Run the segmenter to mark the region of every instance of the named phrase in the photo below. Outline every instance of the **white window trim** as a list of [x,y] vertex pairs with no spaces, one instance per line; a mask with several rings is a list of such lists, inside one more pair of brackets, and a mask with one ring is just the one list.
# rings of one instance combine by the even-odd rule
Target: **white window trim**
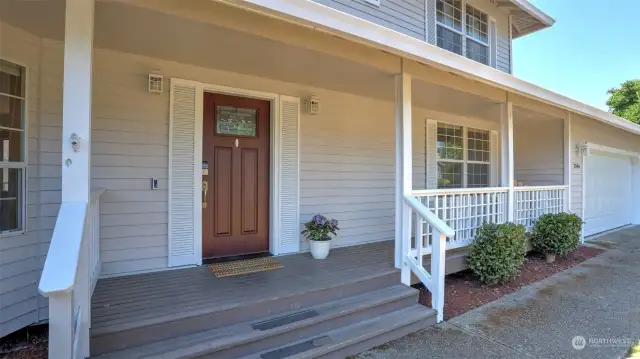
[[[458,163],[463,163],[462,178],[462,188],[468,188],[468,164],[479,164],[488,165],[487,179],[488,179],[486,188],[493,187],[492,186],[492,170],[494,165],[492,153],[496,150],[492,145],[491,140],[491,134],[492,130],[473,126],[460,125],[441,121],[436,121],[436,132],[437,130],[437,125],[443,124],[446,125],[462,127],[463,135],[463,160],[451,159],[436,159],[436,167],[439,162]],[[468,133],[469,129],[484,131],[488,132],[489,154],[489,161],[472,161],[468,160]],[[449,188],[439,188],[436,180],[436,188],[443,190]],[[484,188],[486,187],[472,187],[475,188]],[[437,150],[437,139],[436,141],[436,152]]]
[[467,34],[466,29],[466,14],[467,0],[461,0],[461,24],[462,32],[450,26],[438,21],[437,8],[437,2],[440,0],[436,0],[435,2],[436,10],[435,8],[436,14],[435,18],[436,26],[436,47],[438,42],[437,27],[440,26],[448,30],[452,31],[461,36],[461,47],[462,53],[459,55],[482,64],[481,62],[468,58],[466,54],[467,46],[467,41],[473,41],[482,46],[485,46],[487,50],[487,61],[486,66],[491,66],[491,47],[490,28],[491,18],[487,12],[473,5],[468,5],[483,13],[487,16],[487,41],[484,42]]
[[23,169],[21,182],[20,203],[20,228],[15,230],[0,232],[0,238],[13,237],[13,236],[24,235],[27,231],[27,192],[28,160],[28,141],[29,137],[28,132],[29,107],[30,103],[29,99],[30,81],[30,68],[24,63],[8,57],[1,56],[0,59],[18,66],[22,67],[24,71],[24,97],[2,93],[3,96],[25,100],[24,101],[22,124],[23,128],[19,131],[23,133],[22,149],[23,162],[18,162],[0,163],[0,169],[7,168]]

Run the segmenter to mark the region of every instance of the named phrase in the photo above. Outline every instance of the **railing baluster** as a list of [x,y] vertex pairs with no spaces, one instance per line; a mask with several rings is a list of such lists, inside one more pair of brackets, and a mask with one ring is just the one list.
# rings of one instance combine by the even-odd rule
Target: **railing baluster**
[[415,231],[414,235],[416,239],[415,238],[417,253],[417,261],[419,266],[422,267],[423,265],[423,253],[424,249],[423,236],[423,230],[422,226],[423,220],[416,212],[415,217]]
[[437,230],[434,230],[434,239],[433,250],[431,258],[431,277],[433,282],[432,299],[432,308],[437,309],[437,321],[439,322],[443,321],[444,307],[444,285],[446,254],[446,237]]

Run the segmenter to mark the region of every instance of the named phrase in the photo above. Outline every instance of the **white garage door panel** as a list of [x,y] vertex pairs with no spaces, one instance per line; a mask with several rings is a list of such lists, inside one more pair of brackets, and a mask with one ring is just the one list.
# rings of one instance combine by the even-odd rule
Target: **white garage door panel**
[[586,157],[585,196],[585,224],[584,231],[587,236],[632,223],[632,168],[630,159],[627,157],[609,156],[592,154]]

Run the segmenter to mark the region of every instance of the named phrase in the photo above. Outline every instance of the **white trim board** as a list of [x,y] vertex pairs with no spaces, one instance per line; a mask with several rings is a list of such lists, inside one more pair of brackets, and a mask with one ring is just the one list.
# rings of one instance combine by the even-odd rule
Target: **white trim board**
[[[282,238],[281,234],[280,217],[281,197],[282,197],[279,172],[281,172],[282,156],[281,146],[282,139],[280,106],[282,97],[292,99],[291,97],[278,94],[224,86],[177,78],[171,78],[171,84],[185,85],[195,87],[197,99],[196,104],[196,137],[194,145],[194,160],[195,188],[201,188],[201,166],[203,145],[202,140],[203,128],[203,93],[208,92],[245,97],[270,101],[271,112],[270,117],[270,156],[269,223],[269,251],[275,255],[281,254],[281,246],[278,241]],[[194,257],[194,262],[198,265],[202,265],[202,191],[195,191],[194,208]],[[171,169],[169,172],[171,177]]]
[[498,70],[442,49],[423,41],[395,31],[354,16],[309,0],[214,0],[297,24],[372,47],[384,50],[402,57],[420,62],[447,72],[451,72],[492,86],[582,115],[635,134],[640,134],[640,125],[628,121],[605,111],[535,85]]
[[640,157],[640,153],[611,147],[597,144],[588,142],[584,142],[584,144],[587,148],[587,155],[591,155],[591,151],[595,151],[608,153],[621,156],[625,156],[637,158]]

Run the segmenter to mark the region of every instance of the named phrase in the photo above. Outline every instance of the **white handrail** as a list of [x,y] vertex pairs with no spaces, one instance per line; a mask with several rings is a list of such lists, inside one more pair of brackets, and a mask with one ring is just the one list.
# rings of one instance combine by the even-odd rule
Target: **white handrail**
[[[432,308],[437,311],[437,321],[442,322],[444,311],[444,284],[447,237],[452,237],[456,234],[450,227],[413,196],[404,196],[403,212],[409,219],[414,211],[419,220],[415,221],[415,232],[412,237],[410,221],[404,221],[403,226],[402,243],[403,259],[401,279],[404,284],[410,285],[411,272],[419,279],[432,294]],[[432,228],[432,244],[430,272],[423,267],[424,248],[423,222],[427,224]]]
[[89,330],[91,319],[90,307],[91,299],[100,270],[99,198],[105,189],[92,190],[89,202],[62,202],[38,288],[41,294],[49,298],[49,358],[66,359],[87,358],[89,354]]
[[419,201],[414,197],[405,196],[404,200],[413,210],[429,224],[439,231],[439,232],[447,237],[452,237],[455,235],[455,231],[439,218],[425,206]]
[[569,185],[552,185],[550,186],[522,186],[514,187],[514,191],[516,192],[529,191],[535,191],[556,190],[563,190],[568,189]]
[[488,193],[507,192],[509,187],[480,187],[478,188],[465,188],[447,189],[413,190],[412,195],[416,197],[435,195],[450,195],[463,194],[484,193]]
[[40,280],[38,290],[44,296],[62,292],[71,292],[74,288],[80,255],[88,203],[82,202],[63,202],[61,205]]

